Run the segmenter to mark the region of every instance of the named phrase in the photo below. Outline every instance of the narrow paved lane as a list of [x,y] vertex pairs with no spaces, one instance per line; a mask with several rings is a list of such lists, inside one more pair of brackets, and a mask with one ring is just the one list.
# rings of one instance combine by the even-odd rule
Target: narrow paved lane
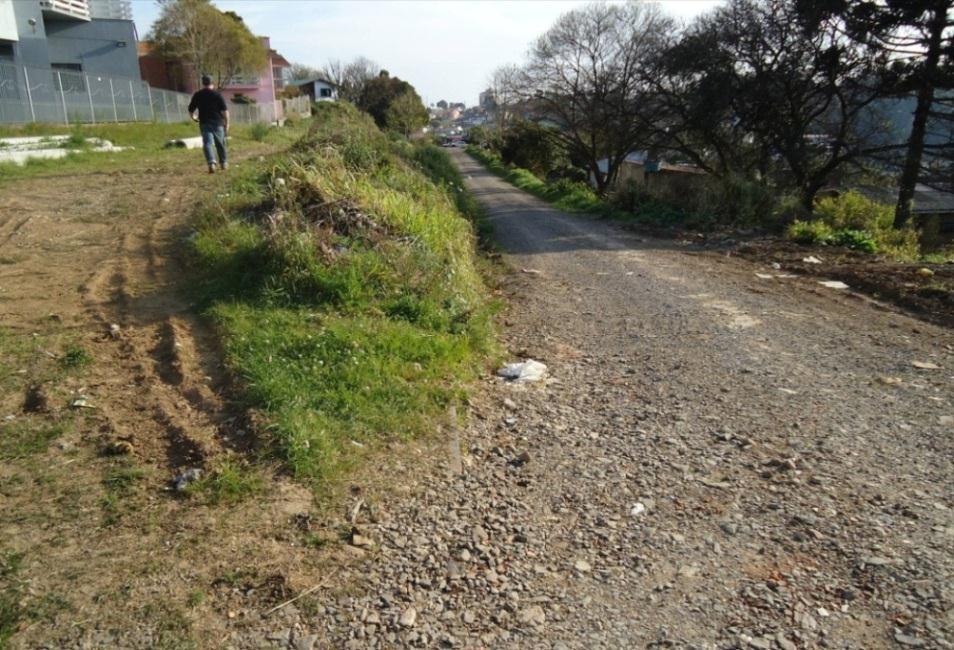
[[426,646],[504,648],[954,648],[954,406],[954,337],[946,331],[802,278],[758,278],[773,270],[636,236],[606,222],[561,213],[490,175],[463,153],[454,152],[469,187],[483,204],[514,275],[505,288],[512,304],[504,317],[510,357],[531,356],[550,366],[548,383],[518,387],[490,379],[462,435],[463,473],[445,482],[430,479],[413,497],[385,504],[371,532],[381,546],[363,574],[367,585],[345,606],[351,613],[331,637],[354,647]]

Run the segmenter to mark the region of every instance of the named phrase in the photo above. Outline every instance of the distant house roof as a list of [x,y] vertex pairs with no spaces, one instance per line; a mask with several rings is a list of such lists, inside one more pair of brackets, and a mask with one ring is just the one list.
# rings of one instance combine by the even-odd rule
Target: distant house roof
[[337,87],[337,84],[334,83],[323,78],[314,78],[310,79],[298,80],[293,80],[288,82],[289,84],[298,86],[307,85],[316,82],[320,82],[330,86]]
[[283,56],[274,49],[269,49],[269,55],[273,66],[291,67],[291,63],[286,60]]
[[[915,188],[913,214],[954,214],[954,193],[941,191],[919,183]],[[891,205],[897,202],[897,192],[896,188],[870,187],[857,187],[857,191],[871,199]]]

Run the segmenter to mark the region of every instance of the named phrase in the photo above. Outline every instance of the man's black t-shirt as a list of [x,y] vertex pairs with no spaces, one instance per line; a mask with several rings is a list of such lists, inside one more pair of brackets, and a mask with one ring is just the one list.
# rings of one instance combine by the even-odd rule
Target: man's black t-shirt
[[228,110],[226,103],[222,95],[216,91],[208,88],[204,88],[193,94],[188,110],[191,114],[194,110],[198,110],[200,123],[205,125],[214,126],[221,126],[224,122],[222,112]]

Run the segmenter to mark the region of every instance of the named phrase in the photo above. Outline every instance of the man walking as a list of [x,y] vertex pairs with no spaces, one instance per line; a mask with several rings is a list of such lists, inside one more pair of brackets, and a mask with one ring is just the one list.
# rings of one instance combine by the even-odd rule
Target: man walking
[[214,85],[210,76],[204,74],[201,80],[204,87],[194,94],[188,107],[189,114],[194,121],[198,121],[202,138],[204,152],[210,174],[216,172],[216,151],[222,171],[228,169],[226,145],[226,138],[229,128],[229,114],[226,103],[222,95],[214,89]]

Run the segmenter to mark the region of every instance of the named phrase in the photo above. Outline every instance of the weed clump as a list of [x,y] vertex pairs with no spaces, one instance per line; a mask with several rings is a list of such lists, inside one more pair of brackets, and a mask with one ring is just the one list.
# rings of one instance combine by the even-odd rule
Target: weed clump
[[815,204],[814,219],[810,221],[797,220],[790,224],[786,231],[787,238],[802,244],[840,246],[867,253],[880,253],[900,261],[911,261],[917,259],[920,254],[917,231],[913,229],[894,229],[893,224],[893,209],[889,206],[875,202],[855,192],[847,192],[839,196],[822,198]]
[[266,415],[271,448],[299,477],[323,486],[382,440],[407,438],[427,431],[434,417],[459,395],[462,382],[473,376],[492,345],[490,302],[477,269],[473,223],[465,217],[473,208],[445,154],[434,147],[389,140],[366,115],[349,106],[321,104],[310,131],[284,155],[231,182],[228,200],[209,207],[200,218],[191,248],[203,277],[200,299],[222,333],[228,363],[243,383],[246,402]]

